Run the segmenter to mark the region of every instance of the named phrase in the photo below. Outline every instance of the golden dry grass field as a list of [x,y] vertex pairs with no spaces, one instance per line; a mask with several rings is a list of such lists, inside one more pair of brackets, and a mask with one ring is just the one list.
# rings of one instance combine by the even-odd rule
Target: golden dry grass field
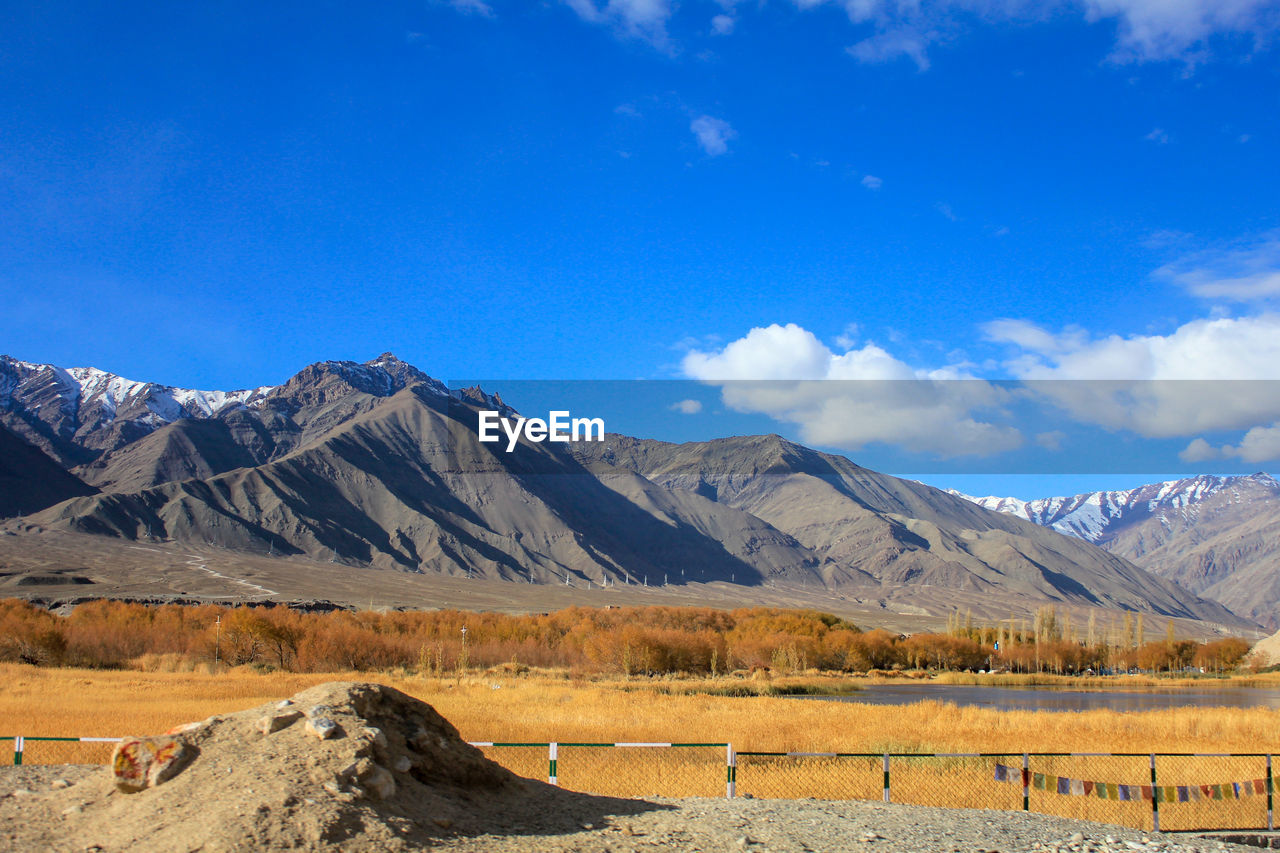
[[[333,680],[376,680],[425,700],[456,725],[466,740],[508,742],[601,742],[630,741],[731,742],[738,752],[1280,752],[1280,711],[1263,709],[1182,709],[1123,714],[1102,710],[1079,713],[1006,712],[927,702],[900,707],[812,701],[776,696],[730,697],[681,692],[707,685],[643,680],[590,682],[545,675],[469,675],[441,678],[362,673],[307,675],[237,671],[216,674],[52,669],[0,664],[0,736],[112,736],[161,732],[177,724],[278,700],[316,683]],[[617,795],[724,795],[724,748],[642,751],[562,746],[559,761],[561,785]],[[758,796],[879,798],[881,759],[742,757],[738,789]],[[992,781],[993,758],[915,759],[893,759],[894,800],[939,805],[1021,808],[1021,786]],[[1036,811],[1149,826],[1150,803],[1121,803],[1035,791],[1032,798]],[[1265,817],[1264,797],[1224,802],[1167,805],[1165,825],[1257,826]],[[1255,759],[1161,759],[1164,784],[1213,784],[1263,776],[1263,765]],[[1044,759],[1035,760],[1040,772],[1131,784],[1148,783],[1148,759]],[[106,760],[109,745],[28,742],[27,763]],[[490,756],[525,776],[546,778],[546,748],[488,749]]]
[[365,673],[303,674],[241,670],[220,673],[75,670],[0,664],[0,735],[110,736],[162,731],[176,724],[250,707],[291,694],[310,685],[333,680],[380,681],[432,704],[471,741],[732,741],[738,750],[781,751],[1192,751],[1280,751],[1280,711],[1263,709],[1180,709],[1123,714],[1100,710],[1073,714],[997,711],[927,702],[899,707],[811,701],[779,696],[728,697],[682,692],[707,684],[642,679],[593,682],[552,676],[479,674],[433,678]]

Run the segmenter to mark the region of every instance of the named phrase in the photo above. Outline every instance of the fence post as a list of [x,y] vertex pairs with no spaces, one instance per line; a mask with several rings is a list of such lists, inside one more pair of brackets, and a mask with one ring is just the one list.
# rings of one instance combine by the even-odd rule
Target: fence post
[[1150,754],[1150,776],[1152,792],[1152,803],[1153,831],[1160,832],[1159,811],[1159,800],[1156,770],[1156,754]]
[[22,765],[23,761],[24,743],[24,739],[21,735],[14,738],[14,752],[13,763],[15,766]]
[[1023,797],[1023,811],[1029,811],[1029,798],[1030,782],[1029,759],[1029,754],[1024,753],[1022,757],[1023,758],[1022,771]]
[[887,752],[883,756],[883,801],[887,803],[891,802],[890,787],[890,758]]
[[549,776],[548,781],[550,785],[558,786],[557,775],[558,742],[551,742],[549,745]]
[[734,799],[736,792],[736,754],[731,744],[727,744],[726,747],[726,799]]
[[1267,830],[1275,830],[1275,825],[1271,818],[1271,793],[1275,786],[1271,781],[1271,753],[1267,753]]

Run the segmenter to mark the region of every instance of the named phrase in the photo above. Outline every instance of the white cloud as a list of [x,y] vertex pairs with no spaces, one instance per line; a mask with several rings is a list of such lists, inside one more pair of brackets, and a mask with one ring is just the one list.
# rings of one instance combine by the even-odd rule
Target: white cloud
[[1118,59],[1156,60],[1176,58],[1187,59],[1214,35],[1247,35],[1255,37],[1275,29],[1277,24],[1276,7],[1272,0],[1084,0],[1088,20],[1114,19],[1117,23]]
[[700,400],[692,399],[685,399],[671,405],[669,408],[674,411],[684,414],[691,415],[700,413],[704,407]]
[[1222,453],[1203,438],[1197,438],[1189,443],[1187,447],[1178,454],[1180,459],[1185,462],[1194,463],[1218,459],[1222,457]]
[[860,333],[860,325],[857,323],[848,323],[841,333],[834,340],[835,345],[849,351],[854,348],[858,341]]
[[1216,448],[1202,438],[1194,439],[1179,455],[1182,460],[1188,462],[1197,462],[1228,458],[1237,458],[1249,463],[1261,463],[1280,459],[1280,421],[1267,426],[1260,426],[1252,428],[1247,431],[1238,445],[1224,445]]
[[720,14],[714,16],[711,20],[711,32],[715,35],[728,35],[732,33],[736,23],[733,16],[725,14]]
[[935,209],[945,218],[952,222],[957,222],[958,218],[949,204],[940,202],[935,205]]
[[728,150],[728,143],[738,135],[727,121],[707,115],[703,115],[693,119],[690,125],[690,129],[695,136],[699,145],[708,156],[715,157],[725,154]]
[[1056,452],[1062,449],[1063,444],[1067,437],[1063,431],[1057,430],[1038,433],[1035,437],[1035,443],[1044,449]]
[[911,59],[916,65],[919,71],[927,71],[930,65],[926,50],[929,39],[910,29],[899,29],[883,32],[858,42],[845,49],[848,54],[863,63],[872,64],[886,63],[904,57]]
[[1070,13],[1081,15],[1089,22],[1115,28],[1115,45],[1110,58],[1117,61],[1181,60],[1190,63],[1204,60],[1212,40],[1219,37],[1243,37],[1256,44],[1274,33],[1280,25],[1280,17],[1274,0],[1044,0],[1035,3],[1028,0],[791,0],[801,11],[829,5],[840,6],[854,25],[872,24],[878,32],[847,49],[850,54],[862,62],[883,62],[906,56],[922,70],[929,68],[928,47],[942,40],[950,39],[976,21],[987,23],[1045,21]]
[[598,5],[597,0],[563,0],[584,21],[609,26],[622,35],[643,39],[661,50],[670,50],[670,44],[666,27],[674,11],[670,0],[606,0]]
[[[1167,335],[1147,335],[1092,337],[1077,328],[1056,334],[1025,321],[1001,320],[982,326],[987,339],[1017,348],[1004,365],[1013,376],[1028,381],[1028,391],[1056,403],[1080,422],[1133,431],[1146,437],[1174,437],[1221,429],[1245,429],[1280,419],[1280,400],[1269,383],[1280,378],[1280,314],[1265,314],[1253,317],[1204,319],[1189,322]],[[1198,446],[1183,452],[1201,452]]]
[[1209,299],[1220,299],[1241,302],[1264,300],[1280,296],[1280,232],[1273,231],[1252,242],[1228,248],[1197,253],[1165,266],[1155,272],[1154,277],[1183,287],[1193,295]]
[[797,426],[804,441],[853,451],[875,441],[942,456],[987,455],[1016,448],[1024,442],[1018,430],[981,420],[979,412],[1000,407],[1007,392],[955,369],[921,370],[902,362],[874,343],[835,353],[808,330],[795,324],[751,328],[747,335],[711,352],[696,350],[687,353],[681,365],[686,376],[719,384],[725,404],[737,411],[760,413]]
[[490,5],[482,0],[449,0],[450,5],[456,10],[464,14],[473,14],[480,15],[484,17],[494,17],[494,11]]
[[1161,145],[1168,143],[1170,139],[1169,134],[1164,129],[1157,127],[1143,137],[1144,139]]
[[1251,317],[1198,319],[1184,324],[1168,335],[1147,335],[1092,337],[1077,327],[1055,334],[1026,321],[998,320],[981,326],[988,340],[1017,344],[1031,360],[1010,365],[1016,378],[1031,379],[1152,380],[1237,380],[1280,379],[1280,314],[1266,313]]
[[1000,319],[983,324],[981,328],[988,340],[1014,344],[1022,349],[1043,355],[1052,355],[1061,354],[1080,347],[1088,340],[1087,332],[1077,327],[1070,327],[1061,333],[1054,334],[1033,323],[1015,319]]
[[873,191],[878,190],[882,187],[883,183],[882,178],[867,174],[861,180],[861,184],[866,188]]
[[1255,463],[1280,459],[1280,423],[1274,423],[1269,426],[1252,428],[1247,432],[1239,445],[1235,447],[1226,447],[1222,449],[1226,455],[1235,456],[1247,462]]

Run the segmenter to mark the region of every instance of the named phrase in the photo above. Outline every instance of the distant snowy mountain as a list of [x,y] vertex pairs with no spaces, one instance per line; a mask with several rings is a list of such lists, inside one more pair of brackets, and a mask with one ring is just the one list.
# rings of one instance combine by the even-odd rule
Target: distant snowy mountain
[[92,367],[63,367],[0,356],[0,423],[68,468],[83,465],[130,444],[164,426],[183,420],[227,419],[237,412],[278,412],[287,415],[334,396],[336,388],[354,390],[377,397],[386,397],[411,384],[423,384],[434,393],[449,394],[444,385],[388,353],[368,362],[330,361],[313,364],[282,385],[231,391],[188,389],[129,379]]
[[1229,499],[1244,500],[1242,488],[1252,493],[1259,488],[1280,495],[1280,482],[1265,472],[1245,476],[1221,476],[1205,475],[1144,485],[1125,491],[1101,491],[1065,497],[1054,497],[1026,501],[1010,497],[976,497],[948,490],[985,508],[1014,515],[1097,544],[1106,544],[1120,527],[1151,518],[1159,519],[1166,527],[1194,522],[1198,513],[1198,506],[1209,497],[1224,493]]
[[1244,476],[1200,476],[1151,484],[1124,491],[1110,491],[1027,501],[995,497],[977,498],[961,495],[983,507],[1011,514],[1093,543],[1131,561],[1145,569],[1272,628],[1280,627],[1280,482],[1266,472]]

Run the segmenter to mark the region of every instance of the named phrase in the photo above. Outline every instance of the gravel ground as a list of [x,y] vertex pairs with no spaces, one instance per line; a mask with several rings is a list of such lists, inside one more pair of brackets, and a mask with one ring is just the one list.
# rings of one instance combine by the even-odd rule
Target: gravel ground
[[1253,851],[1257,849],[1199,837],[1144,832],[1120,827],[1019,812],[946,809],[860,801],[676,799],[651,799],[655,810],[606,820],[569,835],[497,834],[443,840],[440,850],[501,853],[512,851],[644,851],[655,850],[702,851],[867,851],[873,853],[938,853],[992,851],[1003,853],[1087,853],[1146,851],[1197,853],[1201,851]]

